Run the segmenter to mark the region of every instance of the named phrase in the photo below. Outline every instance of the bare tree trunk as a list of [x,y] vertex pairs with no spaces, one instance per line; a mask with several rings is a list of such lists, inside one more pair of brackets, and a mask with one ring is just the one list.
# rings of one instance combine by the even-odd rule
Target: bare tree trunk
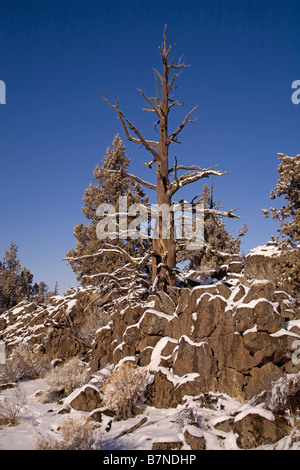
[[[156,165],[157,173],[157,202],[158,206],[166,205],[170,209],[172,201],[171,184],[169,178],[169,164],[168,153],[169,149],[168,134],[169,96],[168,81],[169,69],[167,61],[169,52],[166,48],[166,37],[164,31],[164,44],[161,53],[163,65],[163,74],[159,75],[161,82],[161,102],[159,107],[160,111],[159,122],[159,132],[158,153]],[[159,273],[157,266],[162,263],[173,269],[176,267],[176,247],[174,237],[173,219],[169,210],[170,218],[170,234],[169,238],[163,238],[161,222],[159,225],[159,238],[153,240],[153,250],[157,255],[153,257],[152,270],[152,280],[154,280]],[[175,274],[169,271],[167,273],[162,267],[162,273],[169,278],[169,284],[175,285]]]
[[[173,59],[168,63],[168,57],[172,49],[171,44],[167,49],[166,38],[166,26],[163,35],[163,46],[160,50],[163,66],[162,74],[155,69],[156,78],[156,96],[150,98],[143,91],[139,90],[149,106],[144,111],[156,114],[158,119],[154,126],[159,125],[159,142],[145,139],[140,132],[125,116],[118,107],[118,100],[113,104],[105,98],[100,90],[102,98],[116,110],[126,136],[127,140],[143,146],[152,156],[152,160],[145,165],[151,168],[156,163],[156,185],[142,180],[134,175],[125,173],[125,175],[157,193],[157,203],[159,207],[164,206],[169,209],[170,219],[170,228],[168,237],[163,237],[162,219],[158,220],[158,238],[153,238],[152,275],[152,282],[160,275],[171,285],[175,285],[176,249],[174,226],[174,217],[171,210],[173,195],[184,186],[213,175],[224,175],[225,173],[213,169],[216,167],[204,168],[193,165],[192,166],[178,165],[176,157],[173,167],[169,169],[169,148],[170,144],[178,142],[177,136],[187,124],[194,121],[190,117],[196,106],[187,114],[182,122],[173,133],[168,134],[168,115],[174,105],[183,106],[179,101],[174,99],[172,94],[174,82],[181,73],[183,68],[189,67],[181,62],[181,57],[176,64]],[[216,211],[221,215],[227,217],[236,217],[232,211],[222,212]],[[161,95],[159,97],[157,81],[161,83]],[[177,171],[189,170],[179,177]],[[170,173],[174,173],[174,181],[170,182]],[[214,209],[208,211],[216,213]]]

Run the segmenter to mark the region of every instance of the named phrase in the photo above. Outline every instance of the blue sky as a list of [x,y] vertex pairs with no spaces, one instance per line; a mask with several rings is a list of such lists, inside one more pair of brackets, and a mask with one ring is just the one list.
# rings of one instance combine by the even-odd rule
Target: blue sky
[[[296,0],[208,0],[162,1],[152,0],[0,0],[0,79],[6,83],[6,105],[0,106],[0,215],[0,257],[13,239],[18,244],[21,263],[32,271],[35,281],[44,280],[51,290],[57,280],[61,294],[77,281],[71,270],[63,260],[66,252],[75,246],[73,227],[81,219],[82,195],[91,181],[94,167],[101,162],[116,133],[120,133],[131,161],[130,171],[151,182],[156,178],[143,164],[149,157],[134,144],[127,142],[114,112],[99,96],[99,86],[112,102],[119,97],[119,107],[147,138],[153,138],[152,114],[140,112],[144,104],[139,88],[149,95],[154,93],[154,68],[161,68],[158,46],[166,23],[168,43],[176,44],[173,50],[176,59],[183,53],[185,62],[190,65],[178,79],[176,95],[186,106],[177,109],[170,121],[171,130],[177,127],[187,112],[196,104],[198,120],[185,128],[181,135],[182,144],[172,147],[170,156],[176,153],[179,162],[204,166],[216,165],[228,174],[215,179],[215,198],[221,198],[224,208],[237,208],[241,219],[226,225],[235,234],[245,222],[249,229],[242,246],[244,252],[268,241],[278,228],[276,223],[265,219],[259,209],[270,207],[269,193],[277,181],[278,151],[293,156],[300,152],[300,106],[292,103],[292,82],[300,79],[300,2]],[[196,183],[181,194],[187,199],[201,192],[202,184]]]

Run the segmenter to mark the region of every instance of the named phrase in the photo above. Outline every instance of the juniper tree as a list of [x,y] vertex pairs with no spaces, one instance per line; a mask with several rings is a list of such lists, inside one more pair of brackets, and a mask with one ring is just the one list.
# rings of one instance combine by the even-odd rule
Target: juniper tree
[[[277,184],[270,194],[270,199],[283,198],[285,203],[278,209],[271,207],[270,211],[273,219],[280,222],[281,229],[278,230],[281,236],[291,243],[296,244],[300,242],[300,155],[292,157],[279,153],[279,159],[280,163],[277,170],[279,177]],[[266,217],[270,215],[268,210],[262,210]]]
[[4,311],[12,307],[22,300],[31,298],[32,294],[32,284],[33,276],[29,270],[25,267],[22,267],[18,256],[18,248],[15,242],[11,242],[9,250],[5,250],[5,254],[3,260],[0,264],[0,311]]
[[293,158],[279,152],[279,164],[277,170],[279,177],[276,185],[270,194],[270,200],[280,199],[284,204],[278,209],[271,207],[270,210],[261,209],[266,218],[271,217],[280,223],[279,235],[287,244],[292,250],[286,250],[284,254],[285,263],[283,267],[282,281],[290,288],[299,289],[300,281],[300,254],[299,250],[300,234],[300,153]]
[[[162,67],[161,71],[154,69],[156,88],[155,97],[148,97],[140,88],[139,91],[147,103],[147,107],[142,110],[155,114],[155,127],[158,131],[158,140],[156,141],[146,139],[137,128],[124,114],[119,108],[118,99],[114,104],[109,101],[100,90],[101,96],[116,112],[127,139],[143,147],[151,155],[151,160],[145,164],[151,169],[155,166],[156,180],[154,184],[127,173],[123,173],[148,189],[156,191],[157,205],[171,208],[174,195],[182,188],[189,184],[196,182],[211,175],[224,175],[225,173],[215,169],[217,167],[206,167],[195,165],[178,165],[176,156],[174,156],[174,163],[170,166],[169,157],[170,146],[179,142],[178,137],[186,125],[194,121],[191,117],[195,110],[196,106],[187,113],[181,123],[173,132],[169,130],[169,115],[174,106],[183,106],[179,99],[175,99],[173,94],[176,80],[186,66],[183,61],[181,56],[177,62],[170,58],[172,46],[167,46],[165,26],[162,45],[160,52]],[[170,221],[170,233],[167,239],[163,234],[161,217],[159,220],[158,237],[152,240],[152,280],[155,281],[158,275],[164,278],[169,285],[175,285],[176,263],[176,244],[173,220],[171,216]],[[219,216],[230,217],[236,217],[231,209],[226,212],[217,210]],[[207,209],[206,212],[215,213],[215,209]],[[158,89],[160,84],[160,94]]]
[[84,285],[91,284],[99,284],[104,275],[111,277],[113,272],[125,264],[116,248],[118,248],[133,256],[144,253],[148,241],[140,240],[123,239],[116,236],[109,241],[110,249],[106,253],[107,240],[99,238],[97,231],[97,225],[102,218],[97,213],[97,208],[104,203],[111,204],[118,213],[119,196],[127,196],[127,206],[140,203],[147,205],[148,197],[142,189],[140,185],[127,175],[126,171],[130,163],[130,159],[126,155],[122,140],[117,133],[113,141],[112,148],[108,148],[104,157],[102,166],[96,165],[93,174],[95,183],[90,183],[83,196],[84,205],[81,210],[88,222],[85,226],[82,222],[77,223],[74,229],[74,235],[77,240],[76,247],[67,253],[66,258],[77,275],[77,279]]
[[[227,230],[224,220],[216,214],[220,207],[220,200],[215,201],[213,193],[213,176],[210,187],[205,183],[201,194],[198,201],[202,203],[207,212],[204,217],[204,234],[205,244],[201,249],[192,253],[192,258],[186,252],[184,258],[190,259],[190,263],[189,268],[199,270],[204,274],[216,269],[221,265],[237,255],[240,255],[240,251],[241,237],[245,235],[247,228],[245,223],[238,232],[237,236],[233,237],[232,233]],[[209,213],[211,209],[215,209],[216,213]]]

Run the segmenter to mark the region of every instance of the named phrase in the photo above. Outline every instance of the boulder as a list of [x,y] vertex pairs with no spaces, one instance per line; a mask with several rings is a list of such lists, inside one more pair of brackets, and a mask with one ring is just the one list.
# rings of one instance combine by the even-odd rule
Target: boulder
[[236,370],[229,367],[222,367],[219,372],[218,381],[218,391],[225,393],[230,396],[242,402],[244,401],[244,396],[243,389],[247,382],[243,373],[239,372]]
[[89,418],[96,422],[101,423],[102,421],[103,414],[102,410],[96,409],[89,414]]
[[219,296],[213,296],[208,293],[204,293],[199,300],[196,309],[194,328],[191,336],[194,338],[205,338],[211,335],[214,330],[219,322],[221,317],[225,315],[225,311],[227,304],[223,298]]
[[[176,309],[176,304],[172,297],[174,296],[169,294],[161,290],[160,290],[148,296],[147,299],[148,308],[152,308],[161,312],[165,313],[169,315],[173,315]],[[175,297],[177,297],[181,295],[180,291],[179,289],[178,295],[177,293]]]
[[242,299],[245,295],[246,293],[245,286],[242,284],[238,284],[238,286],[236,286],[233,292],[233,296],[232,298],[233,302],[237,302]]
[[254,367],[250,372],[250,378],[245,389],[245,399],[249,400],[263,391],[271,389],[272,383],[277,381],[281,377],[284,375],[283,371],[279,367],[269,362],[261,367]]
[[235,329],[234,318],[231,311],[227,310],[218,318],[218,323],[210,338],[209,344],[213,351],[214,356],[218,362],[219,371],[224,367],[229,367],[241,372],[248,372],[253,366],[253,359],[249,352],[245,347],[241,336],[236,334]]
[[89,412],[93,410],[102,406],[103,404],[101,396],[98,390],[91,386],[88,385],[79,391],[79,393],[71,400],[70,405],[73,409],[83,411]]
[[267,279],[276,284],[278,275],[276,273],[280,265],[280,261],[282,252],[279,246],[276,242],[268,242],[266,245],[257,247],[250,251],[245,258],[245,262],[244,273],[246,277],[254,279],[259,279],[263,280]]
[[149,346],[148,346],[141,351],[139,355],[139,364],[141,367],[145,367],[146,366],[150,363],[153,350],[153,347]]
[[241,273],[244,267],[244,263],[241,261],[233,261],[228,264],[227,272],[230,273]]
[[178,302],[175,313],[177,314],[175,315],[180,315],[184,310],[187,306],[189,302],[189,300],[191,293],[191,289],[187,288],[182,288],[180,294],[178,301]]
[[272,282],[268,280],[256,280],[251,282],[251,284],[247,294],[243,301],[244,303],[248,303],[254,300],[256,300],[262,298],[272,301],[274,296],[274,286]]
[[175,408],[184,402],[184,396],[188,395],[192,396],[196,396],[207,390],[206,390],[209,379],[211,382],[208,390],[215,392],[217,389],[217,381],[216,377],[206,378],[207,383],[203,377],[196,374],[190,374],[190,376],[185,376],[181,377],[171,374],[166,368],[165,373],[161,370],[155,372],[153,382],[147,386],[145,393],[146,404],[158,408]]
[[171,316],[156,310],[152,309],[148,309],[144,314],[140,322],[139,323],[139,327],[141,332],[146,335],[164,336],[167,323],[173,318]]
[[180,340],[178,350],[176,355],[176,359],[173,365],[173,371],[175,375],[183,376],[189,373],[197,373],[202,377],[205,384],[205,389],[201,391],[208,391],[211,384],[211,380],[215,378],[217,370],[216,360],[213,356],[212,350],[205,341],[195,343],[191,341],[186,337],[182,337]]
[[150,347],[153,349],[159,340],[161,340],[161,336],[155,335],[145,335],[141,341],[137,344],[136,351],[137,352],[143,351],[145,348]]
[[154,442],[152,446],[152,450],[159,450],[164,451],[175,450],[179,450],[182,448],[183,444],[183,442],[179,441],[176,441],[172,442]]
[[9,389],[15,388],[17,387],[17,383],[3,383],[5,384],[0,384],[0,391],[3,391]]
[[91,372],[94,372],[103,368],[107,365],[109,361],[108,354],[111,353],[112,345],[112,330],[109,324],[99,330],[95,340],[90,363]]
[[232,292],[230,288],[223,282],[219,282],[217,285],[218,291],[219,294],[226,299],[227,299],[231,296]]
[[191,313],[195,312],[197,310],[197,306],[199,303],[202,295],[205,294],[209,294],[213,296],[218,295],[218,289],[216,285],[215,284],[211,284],[209,285],[204,285],[198,286],[192,289],[190,294],[188,303],[185,308],[183,312]]
[[201,436],[201,430],[199,433],[199,428],[198,428],[194,426],[189,426],[185,429],[184,434],[185,440],[187,444],[191,447],[191,450],[204,450],[206,449],[205,440],[203,436],[202,434]]
[[126,329],[123,336],[123,341],[129,345],[132,345],[136,347],[144,338],[145,335],[143,333],[140,328],[138,324],[127,327]]
[[173,315],[176,309],[176,305],[175,303],[168,294],[163,291],[160,291],[156,293],[155,298],[156,296],[155,305],[155,309],[159,310],[169,315]]
[[[137,304],[137,305],[133,304],[135,305],[128,304],[130,305],[126,306],[123,312],[123,320],[126,324],[127,326],[135,324],[139,321],[142,316],[144,312],[144,310],[141,305]],[[118,316],[121,313],[117,312],[116,312]]]
[[231,432],[233,427],[234,422],[234,418],[227,418],[223,419],[214,424],[214,428],[221,431],[226,432]]
[[253,449],[261,445],[273,444],[289,433],[290,430],[286,424],[277,422],[259,414],[248,414],[242,418],[236,421],[233,426],[233,432],[238,434],[237,445],[242,449]]
[[159,371],[154,373],[154,378],[151,384],[148,385],[145,391],[146,403],[147,405],[156,407],[157,408],[164,408],[176,406],[178,405],[174,403],[173,395],[174,393],[174,386],[173,382],[167,379],[166,375]]
[[237,307],[235,315],[235,326],[237,332],[243,332],[256,326],[258,331],[264,331],[270,333],[274,333],[280,329],[285,327],[284,319],[275,311],[272,303],[265,299],[261,298],[260,299],[251,301],[248,305],[244,303]]
[[280,366],[285,363],[290,359],[290,355],[287,348],[287,337],[285,336],[276,337],[269,334],[265,332],[250,332],[243,335],[243,342],[246,348],[254,357],[254,366],[261,366],[267,363],[267,362],[271,362]]

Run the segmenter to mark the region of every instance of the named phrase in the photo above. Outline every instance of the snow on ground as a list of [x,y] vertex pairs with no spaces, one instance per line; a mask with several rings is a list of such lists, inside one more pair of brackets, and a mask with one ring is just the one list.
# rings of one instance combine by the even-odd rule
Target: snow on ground
[[[181,450],[191,450],[185,442],[183,434],[187,427],[193,434],[205,437],[207,450],[240,450],[236,443],[237,434],[214,429],[216,424],[234,416],[235,421],[250,413],[258,413],[272,419],[271,413],[258,406],[254,407],[247,403],[243,404],[223,394],[210,394],[214,401],[214,409],[201,407],[197,397],[186,397],[186,402],[175,409],[158,409],[151,407],[146,407],[144,413],[125,421],[115,422],[108,416],[104,416],[101,425],[103,450],[151,450],[154,442],[168,442],[181,441],[185,443]],[[56,403],[42,404],[38,396],[38,392],[46,389],[48,384],[42,379],[20,382],[20,388],[27,394],[27,403],[22,409],[19,422],[16,426],[0,426],[0,450],[35,450],[38,436],[58,438],[59,434],[58,428],[69,418],[77,419],[88,416],[90,414],[73,410],[68,414],[57,414],[62,406]],[[287,436],[274,445],[270,446],[262,446],[258,449],[272,450],[277,449],[289,449],[291,437]],[[14,389],[10,389],[1,392],[0,397],[10,396]],[[197,417],[200,428],[191,425],[191,417]],[[143,424],[130,433],[123,433],[141,422],[144,417]],[[292,449],[300,450],[300,441],[293,444]]]
[[[49,436],[53,436],[57,437],[57,427],[63,423],[67,415],[58,415],[57,412],[61,406],[56,404],[42,404],[35,395],[38,391],[47,389],[47,385],[43,379],[37,379],[35,380],[20,382],[20,389],[26,393],[27,399],[27,403],[22,409],[20,415],[19,424],[15,426],[0,426],[0,450],[34,450],[35,448],[38,435]],[[9,397],[13,395],[15,389],[9,389],[1,392],[1,396]]]

